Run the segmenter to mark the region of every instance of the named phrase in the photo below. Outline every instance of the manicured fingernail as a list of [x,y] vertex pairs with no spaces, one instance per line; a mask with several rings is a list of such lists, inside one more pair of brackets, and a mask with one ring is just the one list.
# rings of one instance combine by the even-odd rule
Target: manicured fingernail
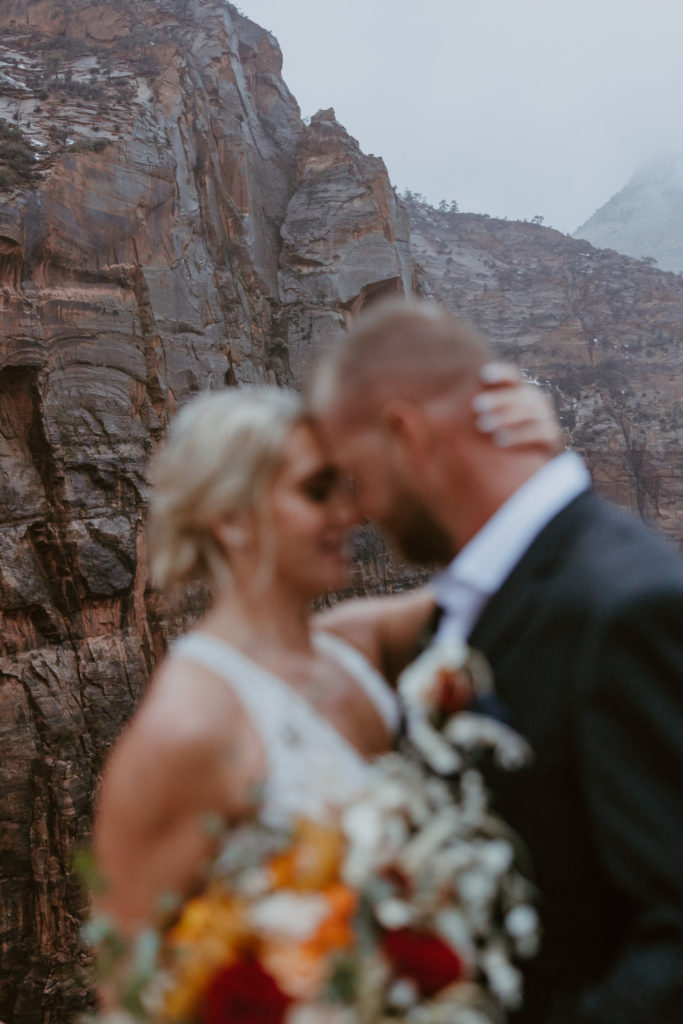
[[496,446],[504,448],[510,446],[513,441],[513,435],[511,431],[505,429],[501,429],[495,431],[492,435],[493,442]]
[[491,433],[496,430],[499,424],[499,418],[491,414],[486,414],[478,416],[476,422],[477,429],[481,432],[486,433]]
[[497,397],[487,393],[479,393],[472,399],[472,407],[475,412],[487,412],[494,407],[497,401]]
[[495,383],[503,379],[506,380],[510,379],[510,367],[503,363],[495,362],[491,362],[484,365],[480,371],[479,376],[482,381],[488,383]]

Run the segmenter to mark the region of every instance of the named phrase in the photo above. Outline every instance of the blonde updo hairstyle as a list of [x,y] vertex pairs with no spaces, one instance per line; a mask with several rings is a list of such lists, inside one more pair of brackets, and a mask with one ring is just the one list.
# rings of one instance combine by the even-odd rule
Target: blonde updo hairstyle
[[225,553],[213,532],[212,525],[223,517],[247,513],[253,515],[263,549],[267,548],[268,503],[267,491],[274,474],[281,464],[283,443],[292,427],[307,421],[300,398],[295,393],[276,388],[261,387],[228,390],[203,394],[190,401],[172,421],[167,442],[152,463],[150,478],[152,488],[148,516],[148,540],[152,580],[161,590],[196,579],[223,584],[232,577]]

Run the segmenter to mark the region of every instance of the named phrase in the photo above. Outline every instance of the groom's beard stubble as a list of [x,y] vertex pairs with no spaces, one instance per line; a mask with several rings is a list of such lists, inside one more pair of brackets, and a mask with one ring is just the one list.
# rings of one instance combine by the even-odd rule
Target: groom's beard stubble
[[456,554],[452,541],[429,508],[417,494],[400,486],[394,491],[391,509],[381,524],[402,555],[412,563],[431,567],[447,565]]

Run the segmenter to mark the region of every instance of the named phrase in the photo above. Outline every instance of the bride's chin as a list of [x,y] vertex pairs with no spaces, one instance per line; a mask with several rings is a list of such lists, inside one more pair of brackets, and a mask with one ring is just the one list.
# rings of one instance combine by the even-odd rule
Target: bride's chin
[[321,597],[330,592],[346,589],[351,584],[351,566],[347,559],[343,559],[329,572],[319,595]]

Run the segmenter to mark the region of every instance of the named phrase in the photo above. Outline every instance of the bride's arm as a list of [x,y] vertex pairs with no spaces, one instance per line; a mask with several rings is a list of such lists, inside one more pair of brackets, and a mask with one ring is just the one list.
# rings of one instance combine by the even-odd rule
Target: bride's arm
[[204,681],[180,662],[163,667],[148,697],[117,744],[105,770],[95,821],[95,852],[104,887],[96,908],[112,916],[121,932],[131,935],[157,918],[161,901],[170,894],[181,899],[191,894],[202,880],[202,869],[214,851],[216,834],[207,827],[210,822],[234,820],[244,809],[245,794],[251,785],[239,735],[231,735],[224,722],[234,719],[208,698]]
[[336,634],[361,651],[392,685],[402,670],[416,655],[435,608],[434,595],[429,587],[422,587],[416,590],[394,595],[377,597],[350,599],[314,616],[314,626]]

